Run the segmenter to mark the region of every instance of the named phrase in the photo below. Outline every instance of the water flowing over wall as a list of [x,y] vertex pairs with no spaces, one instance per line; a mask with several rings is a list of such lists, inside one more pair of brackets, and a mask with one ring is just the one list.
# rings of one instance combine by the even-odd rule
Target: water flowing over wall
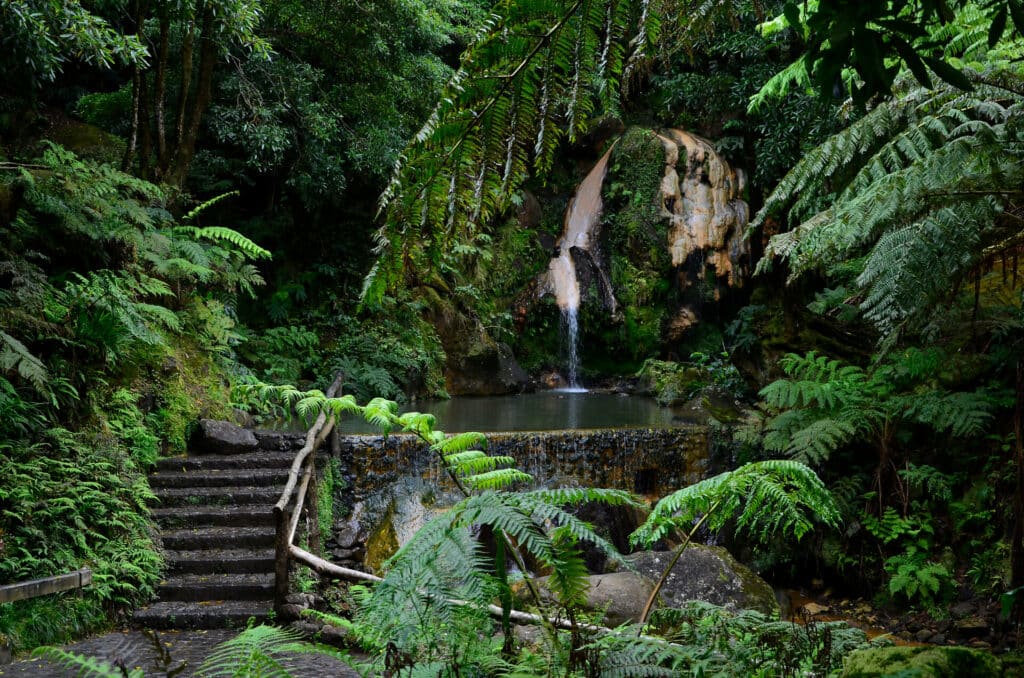
[[[533,475],[539,486],[555,487],[582,486],[624,489],[654,499],[710,476],[713,472],[710,461],[708,428],[701,426],[686,426],[672,429],[618,429],[504,433],[488,434],[488,453],[514,457],[519,468]],[[354,506],[352,522],[359,524],[366,544],[366,566],[374,568],[444,506],[458,500],[460,496],[428,447],[416,436],[401,434],[388,436],[352,435],[341,437],[341,461],[347,472],[346,500]]]
[[563,234],[556,244],[556,256],[551,259],[545,280],[541,287],[542,293],[553,293],[562,314],[563,334],[565,338],[567,358],[566,375],[569,387],[575,389],[579,387],[579,332],[578,315],[581,298],[580,282],[576,262],[577,258],[586,263],[597,275],[611,313],[615,312],[616,304],[610,281],[600,262],[597,247],[602,206],[601,191],[614,143],[602,156],[579,186],[571,201],[565,217]]
[[[616,488],[653,496],[701,481],[709,472],[708,433],[704,426],[686,426],[672,429],[619,429],[499,433],[489,434],[487,451],[491,454],[512,456],[520,469],[532,474],[539,485],[546,486],[588,486]],[[434,481],[439,487],[452,489],[436,458],[422,441],[411,435],[400,434],[388,436],[353,435],[342,437],[342,455],[353,477],[354,500],[361,501],[391,483],[410,475]]]

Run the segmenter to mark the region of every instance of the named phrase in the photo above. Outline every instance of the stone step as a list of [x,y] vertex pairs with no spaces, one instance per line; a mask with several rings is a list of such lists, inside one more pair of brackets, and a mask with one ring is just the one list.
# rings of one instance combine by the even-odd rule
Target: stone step
[[252,600],[270,600],[274,594],[274,575],[269,573],[233,573],[231,574],[193,574],[172,576],[162,582],[158,588],[159,601]]
[[283,483],[279,486],[264,486],[260,487],[246,486],[183,488],[154,488],[154,493],[163,507],[249,505],[263,505],[267,511],[277,502],[283,489]]
[[244,506],[187,506],[156,508],[151,510],[152,517],[162,529],[214,527],[222,526],[239,527],[273,526],[273,513],[269,506],[248,505]]
[[272,600],[240,600],[180,601],[161,601],[136,610],[133,616],[133,623],[139,627],[155,629],[187,629],[244,628],[249,618],[255,618],[257,622],[268,621],[273,605]]
[[162,471],[150,474],[149,479],[152,488],[185,488],[206,487],[251,486],[257,487],[276,486],[283,488],[288,476],[288,469],[205,469],[184,472],[178,471]]
[[255,429],[253,432],[258,442],[258,449],[266,451],[298,451],[305,443],[305,429],[301,432],[286,432],[263,429]]
[[191,471],[215,469],[289,469],[295,458],[295,452],[261,452],[245,454],[223,455],[209,454],[171,457],[159,459],[156,465],[158,471]]
[[275,554],[273,549],[209,549],[199,550],[168,551],[166,555],[170,575],[186,574],[247,573],[273,573]]
[[263,526],[264,527],[230,527],[192,528],[162,531],[160,535],[165,549],[178,551],[210,549],[223,549],[264,548],[273,546],[275,537],[275,528]]

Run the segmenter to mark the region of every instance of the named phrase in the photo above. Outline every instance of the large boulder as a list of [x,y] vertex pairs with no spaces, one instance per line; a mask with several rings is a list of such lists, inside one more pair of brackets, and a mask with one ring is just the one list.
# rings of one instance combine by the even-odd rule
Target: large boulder
[[891,647],[866,649],[853,652],[845,660],[841,678],[877,678],[885,676],[899,676],[903,678],[958,678],[968,676],[975,678],[994,678],[1004,675],[999,660],[988,652],[961,647],[926,647]]
[[[650,579],[633,572],[617,572],[608,574],[592,575],[587,578],[589,583],[584,608],[589,613],[603,612],[602,624],[613,627],[628,622],[639,622],[641,612],[654,586],[654,582]],[[547,602],[556,602],[555,597],[548,588],[549,577],[538,577],[533,580],[543,600]],[[522,583],[517,583],[512,587],[519,605],[528,606],[533,604],[528,588]]]
[[253,432],[230,422],[208,419],[200,419],[199,426],[196,431],[192,446],[193,451],[201,453],[218,454],[238,454],[255,451],[260,444]]
[[[705,601],[731,610],[752,609],[768,615],[779,615],[779,607],[771,586],[750,569],[737,561],[725,548],[692,544],[687,547],[669,575],[660,593],[660,597],[665,605],[678,608],[688,601],[697,600]],[[671,560],[673,553],[668,551],[643,551],[624,557],[630,566],[642,575],[656,581]]]

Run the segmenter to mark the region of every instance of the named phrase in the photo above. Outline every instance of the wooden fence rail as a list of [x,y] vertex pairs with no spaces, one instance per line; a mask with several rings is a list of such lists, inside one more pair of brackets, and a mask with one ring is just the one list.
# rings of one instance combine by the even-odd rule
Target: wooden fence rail
[[8,603],[63,591],[85,587],[92,583],[92,571],[88,568],[82,568],[70,573],[43,578],[7,585],[0,586],[0,603]]

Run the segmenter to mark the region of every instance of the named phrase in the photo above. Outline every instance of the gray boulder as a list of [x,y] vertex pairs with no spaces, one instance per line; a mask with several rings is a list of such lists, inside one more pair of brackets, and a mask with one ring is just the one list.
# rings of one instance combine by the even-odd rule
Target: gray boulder
[[256,450],[259,443],[253,432],[230,422],[207,419],[201,419],[193,441],[192,449],[196,452],[214,454],[237,454],[249,452]]
[[[653,581],[636,573],[625,571],[588,576],[589,586],[584,610],[591,613],[604,612],[602,623],[608,626],[617,626],[626,622],[638,622],[644,606],[654,586]],[[526,586],[520,582],[512,587],[520,606],[531,606],[533,601]],[[545,601],[554,602],[555,598],[547,586],[549,577],[540,577],[533,580],[541,596]]]
[[[740,563],[723,547],[690,544],[675,565],[660,593],[659,597],[664,604],[671,607],[679,607],[688,601],[701,600],[732,610],[751,609],[770,615],[779,615],[779,608],[772,587],[749,568]],[[640,574],[655,582],[672,558],[672,551],[644,551],[625,556],[625,560]]]

